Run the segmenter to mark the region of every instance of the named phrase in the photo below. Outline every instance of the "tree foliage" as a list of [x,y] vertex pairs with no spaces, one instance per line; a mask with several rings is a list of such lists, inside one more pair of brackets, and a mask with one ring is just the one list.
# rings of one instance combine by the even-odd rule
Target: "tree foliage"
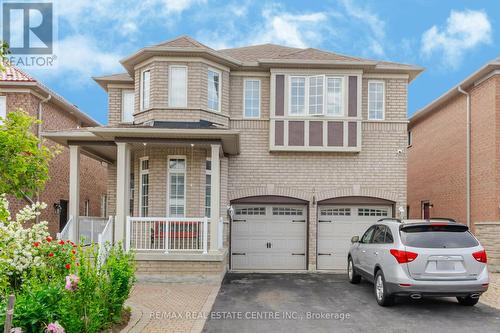
[[0,126],[0,193],[4,193],[13,195],[19,198],[24,198],[31,202],[31,198],[39,191],[43,190],[45,183],[49,178],[49,162],[60,151],[58,146],[50,147],[44,146],[31,130],[40,122],[20,109],[16,111],[8,113],[6,118]]

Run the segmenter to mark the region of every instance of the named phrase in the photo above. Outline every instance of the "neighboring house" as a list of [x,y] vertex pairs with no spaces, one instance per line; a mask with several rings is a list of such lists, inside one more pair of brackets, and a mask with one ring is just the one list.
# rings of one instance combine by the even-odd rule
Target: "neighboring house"
[[[5,72],[0,73],[0,117],[5,118],[7,113],[22,109],[33,117],[42,120],[41,124],[33,129],[35,134],[41,136],[42,131],[51,130],[59,130],[99,125],[100,124],[45,86],[39,81],[15,67],[8,67]],[[35,200],[46,203],[48,207],[41,213],[41,219],[49,222],[49,231],[54,235],[63,228],[69,217],[68,211],[69,189],[69,150],[63,147],[62,151],[50,162],[49,169],[50,178],[47,182],[43,191]],[[80,196],[82,200],[80,204],[80,214],[91,216],[107,216],[106,205],[107,196],[106,191],[107,173],[106,166],[88,157],[83,157],[81,171],[82,175]],[[25,200],[9,197],[10,203],[10,210],[14,214],[29,203]],[[45,143],[49,145],[55,144],[49,141]]]
[[[301,49],[269,44],[222,50],[214,50],[188,37],[181,37],[161,44],[144,48],[121,61],[126,73],[94,78],[109,95],[109,126],[44,134],[48,137],[71,148],[74,159],[71,168],[76,170],[79,152],[89,151],[110,163],[108,191],[111,214],[116,215],[114,230],[115,241],[124,241],[127,248],[135,249],[138,262],[138,274],[141,278],[184,279],[190,275],[219,280],[227,269],[272,271],[287,270],[344,270],[351,237],[362,233],[368,225],[383,217],[399,216],[399,209],[406,205],[407,86],[423,69],[414,66],[355,58],[311,48]],[[209,216],[209,226],[205,228],[204,216]]]
[[[500,61],[498,57],[484,66],[440,97],[413,115],[409,124],[408,169],[408,201],[410,218],[448,217],[456,219],[460,223],[468,224],[479,237],[488,251],[491,265],[500,268],[500,243],[497,238],[500,230]],[[470,129],[466,126],[470,118]]]

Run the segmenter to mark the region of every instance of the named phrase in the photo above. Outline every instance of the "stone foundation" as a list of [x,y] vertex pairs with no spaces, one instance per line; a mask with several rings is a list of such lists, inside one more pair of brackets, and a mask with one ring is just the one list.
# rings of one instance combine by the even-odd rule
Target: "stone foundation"
[[500,222],[475,222],[475,232],[477,237],[480,241],[482,245],[486,250],[488,259],[488,264],[490,272],[500,272]]

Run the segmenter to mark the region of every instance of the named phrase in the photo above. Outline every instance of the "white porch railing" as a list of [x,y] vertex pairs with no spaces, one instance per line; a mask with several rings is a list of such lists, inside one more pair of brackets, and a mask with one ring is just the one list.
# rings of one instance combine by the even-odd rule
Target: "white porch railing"
[[98,260],[101,265],[106,261],[108,255],[109,247],[113,245],[113,218],[114,217],[110,216],[102,232],[98,234],[98,246],[99,246],[98,250],[99,256]]
[[181,252],[190,251],[207,253],[208,247],[208,218],[176,218],[154,217],[127,217],[126,234],[126,250],[133,249],[139,251],[154,251],[161,250],[165,252]]
[[66,224],[62,230],[61,232],[57,233],[56,237],[60,240],[66,240],[71,239],[70,231],[71,231],[74,226],[72,225],[74,224],[73,221],[74,221],[72,216],[69,216],[69,218]]
[[84,240],[84,244],[94,243],[98,241],[98,234],[102,233],[109,219],[105,217],[99,217],[81,216],[78,218],[79,230],[79,240],[83,238]]

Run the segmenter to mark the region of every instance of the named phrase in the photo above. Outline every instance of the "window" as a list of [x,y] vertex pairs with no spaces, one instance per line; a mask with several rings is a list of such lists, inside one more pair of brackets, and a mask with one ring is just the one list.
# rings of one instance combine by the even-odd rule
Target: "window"
[[410,247],[429,248],[438,248],[442,249],[447,248],[468,248],[478,246],[477,240],[471,235],[466,226],[460,225],[448,225],[438,226],[430,224],[429,225],[409,226],[405,228],[401,229],[401,238],[403,244]]
[[220,79],[220,73],[216,71],[209,69],[208,72],[208,109],[219,112],[220,110],[220,88],[221,84]]
[[140,195],[139,204],[140,202],[139,212],[141,217],[148,217],[149,199],[149,159],[146,157],[140,159],[140,183],[139,187],[140,191],[139,197]]
[[360,243],[361,243],[365,244],[370,243],[374,230],[375,226],[373,226],[369,228],[362,237]]
[[169,88],[168,92],[169,96],[169,107],[187,107],[187,66],[170,66],[169,81]]
[[325,208],[320,210],[322,211],[320,212],[321,216],[350,216],[351,214],[351,209],[349,208]]
[[84,202],[84,216],[90,216],[90,202],[87,198]]
[[412,146],[412,131],[408,131],[408,147]]
[[2,124],[4,119],[6,118],[7,113],[6,96],[0,96],[0,124]]
[[388,216],[388,211],[385,209],[380,209],[362,208],[358,208],[358,216],[377,216],[384,217]]
[[186,160],[182,157],[177,158],[169,158],[168,163],[169,200],[168,205],[168,213],[169,217],[184,217],[185,213],[185,194],[186,172]]
[[235,215],[266,215],[266,208],[264,207],[249,207],[247,208],[239,208],[235,210]]
[[101,216],[103,217],[107,217],[108,213],[108,206],[107,208],[108,202],[107,195],[102,195],[101,198]]
[[372,242],[370,243],[381,244],[388,244],[393,243],[393,238],[392,234],[390,230],[387,226],[382,225],[378,225],[380,226],[377,226],[374,232]]
[[124,122],[133,122],[134,105],[135,101],[135,94],[133,90],[123,90],[122,93],[122,117],[121,121]]
[[290,115],[305,115],[305,95],[306,77],[291,77],[290,82]]
[[260,118],[260,80],[254,79],[245,79],[244,82],[244,114],[245,118]]
[[150,105],[150,70],[146,70],[142,72],[141,89],[141,110],[149,109]]
[[373,120],[384,120],[385,94],[385,85],[383,81],[368,81],[368,119]]
[[206,180],[205,187],[205,216],[210,218],[211,214],[211,209],[210,211],[211,203],[211,160],[207,158],[205,165],[205,176]]
[[340,116],[344,114],[343,109],[343,82],[342,78],[338,77],[328,77],[327,80],[326,108],[326,114],[329,115]]
[[129,215],[132,216],[134,215],[134,204],[135,186],[135,178],[134,173],[131,173],[130,175],[130,179],[129,206]]
[[273,211],[272,209],[273,215],[291,216],[292,215],[303,215],[303,209],[301,208],[280,207],[279,207],[273,207]]
[[324,99],[323,95],[324,89],[324,82],[325,76],[314,76],[309,78],[309,115],[319,115],[323,114],[323,103]]

